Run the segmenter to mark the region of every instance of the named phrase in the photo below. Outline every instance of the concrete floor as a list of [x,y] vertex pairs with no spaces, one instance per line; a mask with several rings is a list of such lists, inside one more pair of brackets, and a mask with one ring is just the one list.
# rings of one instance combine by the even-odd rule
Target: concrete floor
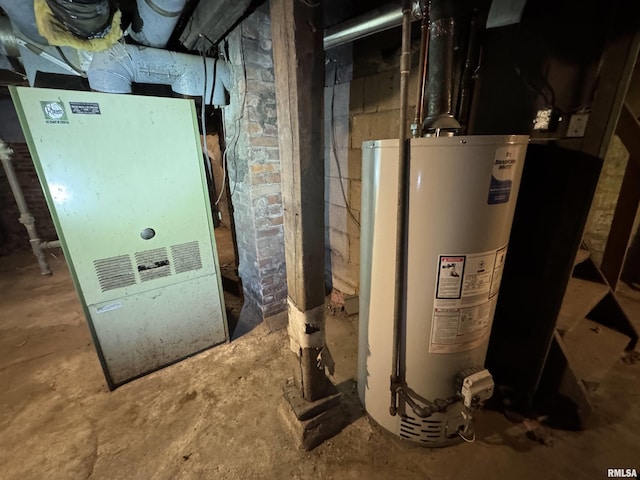
[[[619,362],[593,398],[596,405],[593,429],[583,432],[547,431],[553,445],[544,445],[528,438],[529,423],[511,423],[498,412],[481,411],[476,421],[477,442],[436,450],[409,446],[386,434],[365,416],[360,414],[342,433],[310,452],[299,451],[278,410],[283,407],[281,388],[289,373],[286,331],[270,332],[264,324],[239,339],[122,386],[113,392],[108,391],[63,258],[50,259],[55,273],[52,278],[42,278],[30,254],[22,253],[0,259],[0,478],[7,479],[260,479],[439,479],[601,479],[607,477],[607,468],[640,468],[640,365]],[[356,371],[357,319],[328,316],[328,340],[337,365],[335,379],[354,399],[353,380]],[[640,318],[640,299],[635,291],[625,291],[624,300],[636,319]]]

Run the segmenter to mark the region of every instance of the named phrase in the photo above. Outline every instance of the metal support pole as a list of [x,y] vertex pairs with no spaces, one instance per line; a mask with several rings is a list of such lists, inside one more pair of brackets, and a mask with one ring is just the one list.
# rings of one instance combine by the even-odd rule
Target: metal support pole
[[12,158],[13,151],[4,141],[0,140],[0,159],[14,197],[20,213],[19,221],[24,225],[27,231],[32,250],[38,262],[42,275],[50,276],[52,272],[48,264],[44,250],[49,244],[53,244],[56,242],[50,242],[44,243],[40,239],[35,226],[35,220],[33,216],[29,211],[27,204],[13,167]]

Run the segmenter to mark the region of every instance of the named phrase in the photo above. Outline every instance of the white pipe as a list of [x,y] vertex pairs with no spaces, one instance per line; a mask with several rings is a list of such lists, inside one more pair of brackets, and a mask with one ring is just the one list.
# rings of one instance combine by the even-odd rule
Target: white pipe
[[[95,53],[87,73],[90,86],[93,90],[109,93],[132,93],[132,82],[170,85],[174,93],[201,98],[204,94],[206,104],[221,106],[228,105],[225,89],[228,90],[230,85],[230,68],[225,62],[210,58],[133,45],[124,45],[119,43],[107,50]],[[205,62],[206,64],[206,88],[205,85]]]
[[42,274],[48,276],[53,274],[48,264],[44,250],[47,244],[52,242],[42,242],[35,226],[35,220],[32,214],[30,213],[20,185],[13,167],[12,158],[13,150],[0,138],[0,159],[20,213],[19,221],[24,225],[28,234],[33,253],[37,260]]
[[140,31],[136,32],[130,29],[130,36],[139,43],[149,46],[159,48],[165,47],[178,21],[186,3],[186,0],[137,0],[137,7],[142,25]]

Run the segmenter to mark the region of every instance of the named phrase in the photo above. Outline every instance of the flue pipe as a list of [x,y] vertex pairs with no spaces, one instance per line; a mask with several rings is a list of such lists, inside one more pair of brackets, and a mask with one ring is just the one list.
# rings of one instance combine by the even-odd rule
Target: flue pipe
[[455,27],[456,23],[453,14],[454,0],[432,0],[430,12],[430,36],[428,54],[429,59],[427,105],[427,114],[423,126],[423,133],[433,132],[437,134],[441,131],[457,132],[460,128],[460,123],[454,118],[453,110]]

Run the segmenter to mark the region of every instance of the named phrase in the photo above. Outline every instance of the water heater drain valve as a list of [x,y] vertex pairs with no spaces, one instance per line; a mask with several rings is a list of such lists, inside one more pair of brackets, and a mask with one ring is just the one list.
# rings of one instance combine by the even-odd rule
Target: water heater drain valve
[[468,408],[476,407],[492,396],[494,388],[494,384],[493,379],[490,373],[486,368],[464,377],[462,381],[461,394],[463,398],[464,406]]

